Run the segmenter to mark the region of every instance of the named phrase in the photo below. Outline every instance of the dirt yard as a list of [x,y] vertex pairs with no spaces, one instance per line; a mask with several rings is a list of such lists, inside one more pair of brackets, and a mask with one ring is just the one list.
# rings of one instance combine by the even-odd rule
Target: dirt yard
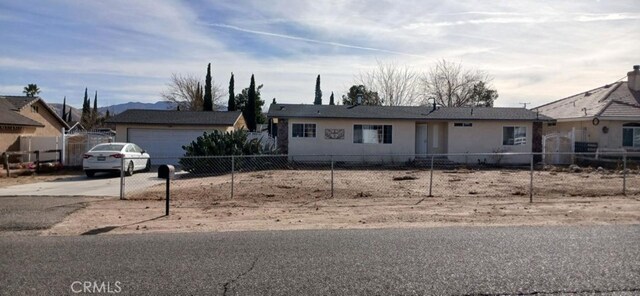
[[61,171],[46,173],[37,174],[31,171],[26,171],[18,174],[18,173],[13,174],[9,177],[6,176],[6,171],[0,172],[0,188],[5,187],[16,185],[27,184],[60,180],[77,176],[84,173],[81,171],[65,171]]
[[622,175],[616,172],[590,171],[577,173],[544,171],[534,173],[534,203],[529,203],[530,172],[505,170],[485,171],[458,170],[454,171],[434,171],[432,197],[428,197],[430,176],[429,171],[335,171],[334,176],[334,197],[331,197],[331,172],[314,170],[298,171],[265,171],[235,174],[234,195],[231,199],[231,175],[201,178],[182,178],[172,181],[172,211],[170,217],[164,217],[164,185],[159,185],[140,191],[135,191],[135,177],[127,180],[133,189],[127,191],[127,201],[109,200],[90,204],[87,208],[74,213],[45,233],[53,235],[81,234],[86,232],[103,233],[265,230],[335,228],[439,227],[444,226],[509,225],[560,225],[633,224],[640,223],[640,196],[633,195],[640,191],[640,178],[635,172],[627,176],[627,196],[622,195]]
[[[281,171],[264,171],[244,173],[235,173],[234,178],[233,199],[260,202],[265,200],[274,201],[286,201],[306,203],[311,199],[331,198],[331,170],[283,170]],[[342,199],[365,198],[415,198],[429,195],[430,172],[417,170],[342,170],[334,172],[334,191],[333,198]],[[433,176],[432,195],[436,197],[528,197],[531,176],[529,171],[515,170],[477,170],[435,170]],[[577,173],[550,171],[535,171],[533,177],[533,189],[534,197],[554,197],[579,196],[589,197],[623,195],[623,176],[618,172],[592,170]],[[206,204],[231,198],[231,175],[211,177],[189,178],[187,174],[171,182],[173,200],[191,200]],[[128,181],[127,199],[135,200],[164,199],[165,189],[163,184],[147,188],[143,191],[136,190],[136,179]],[[626,183],[628,194],[640,194],[640,173],[628,173]]]

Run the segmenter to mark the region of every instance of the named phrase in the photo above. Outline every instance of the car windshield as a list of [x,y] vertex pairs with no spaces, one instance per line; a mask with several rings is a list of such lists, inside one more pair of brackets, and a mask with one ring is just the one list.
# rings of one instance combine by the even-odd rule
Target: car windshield
[[124,146],[123,144],[103,144],[105,145],[100,145],[96,146],[89,151],[121,151]]

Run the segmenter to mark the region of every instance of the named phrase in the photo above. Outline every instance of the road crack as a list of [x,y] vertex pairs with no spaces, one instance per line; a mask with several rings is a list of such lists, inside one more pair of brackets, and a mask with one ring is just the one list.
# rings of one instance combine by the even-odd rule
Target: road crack
[[241,278],[246,275],[253,270],[258,260],[258,257],[256,257],[253,261],[250,267],[245,271],[239,274],[234,278],[224,283],[223,286],[224,290],[223,291],[223,295],[226,296],[229,289],[231,285],[232,284],[239,280]]

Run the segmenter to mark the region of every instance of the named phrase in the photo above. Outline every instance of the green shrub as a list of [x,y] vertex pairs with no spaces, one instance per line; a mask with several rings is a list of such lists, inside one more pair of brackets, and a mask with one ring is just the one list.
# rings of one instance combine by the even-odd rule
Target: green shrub
[[[267,154],[271,152],[269,148],[265,148],[259,139],[247,140],[249,134],[244,130],[225,132],[215,131],[208,133],[206,132],[188,145],[182,147],[185,152],[184,156],[179,162],[183,169],[195,174],[209,174],[216,175],[231,172],[231,155],[254,155]],[[236,165],[240,167],[243,157],[236,159]]]

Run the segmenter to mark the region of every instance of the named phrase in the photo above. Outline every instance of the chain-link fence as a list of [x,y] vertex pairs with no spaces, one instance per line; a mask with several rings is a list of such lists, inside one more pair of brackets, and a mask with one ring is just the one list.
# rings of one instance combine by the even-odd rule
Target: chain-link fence
[[[302,202],[324,198],[370,198],[443,197],[484,197],[526,199],[546,197],[580,196],[591,197],[640,193],[640,153],[593,153],[567,154],[574,164],[559,166],[543,164],[541,154],[525,153],[485,153],[481,154],[394,155],[272,155],[183,157],[175,164],[176,170],[175,178],[171,181],[171,194],[174,199],[190,199],[212,201],[226,199],[249,200],[298,200]],[[157,167],[147,165],[176,161],[174,157],[170,158],[137,159],[123,158],[123,171],[121,179],[121,197],[127,199],[165,199],[164,180],[157,178]]]

